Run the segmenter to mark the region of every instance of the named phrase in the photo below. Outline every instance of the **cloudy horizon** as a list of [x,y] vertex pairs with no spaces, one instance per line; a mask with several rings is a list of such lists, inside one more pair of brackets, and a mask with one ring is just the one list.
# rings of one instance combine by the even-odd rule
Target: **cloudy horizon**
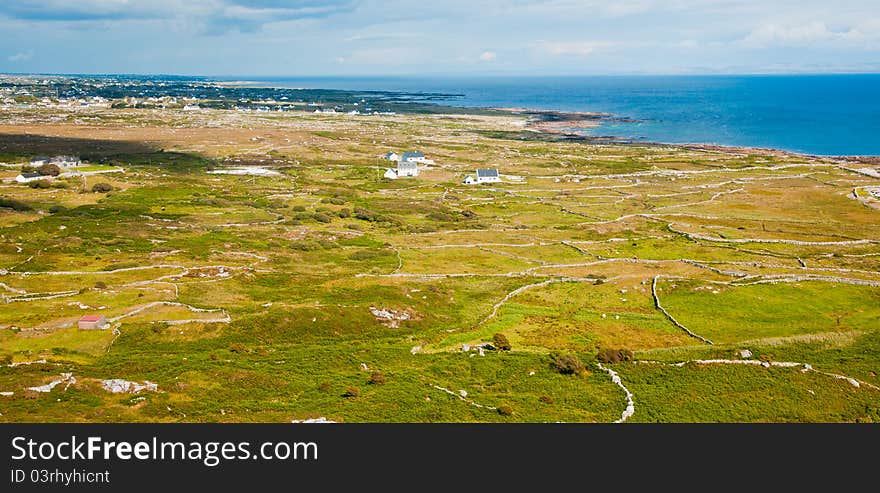
[[199,75],[325,76],[440,75],[585,75],[880,72],[880,9],[875,0],[842,0],[833,4],[816,0],[780,0],[770,3],[754,0],[624,0],[613,2],[589,0],[509,0],[428,2],[357,0],[8,0],[0,6],[0,33],[5,41],[0,49],[0,73],[153,73]]

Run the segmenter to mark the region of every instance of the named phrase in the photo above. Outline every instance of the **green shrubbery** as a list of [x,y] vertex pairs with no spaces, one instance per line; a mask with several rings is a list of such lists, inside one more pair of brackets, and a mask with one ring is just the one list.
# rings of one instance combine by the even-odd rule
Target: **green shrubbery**
[[32,208],[28,205],[23,202],[17,200],[0,197],[0,208],[8,208],[20,212],[32,210]]
[[386,383],[386,378],[383,372],[377,370],[372,372],[368,381],[369,384],[376,385],[380,385]]
[[504,351],[510,351],[512,348],[508,338],[502,333],[497,333],[493,335],[493,343],[495,347],[499,350]]
[[319,222],[324,223],[328,223],[332,222],[332,217],[329,215],[325,213],[321,212],[318,212],[313,215],[314,219]]
[[563,353],[555,351],[550,353],[550,366],[557,372],[563,374],[576,374],[584,372],[584,365],[577,356],[571,353]]
[[634,354],[632,350],[626,349],[612,349],[606,348],[599,351],[596,357],[597,361],[604,363],[616,363],[624,361],[629,361],[634,358]]

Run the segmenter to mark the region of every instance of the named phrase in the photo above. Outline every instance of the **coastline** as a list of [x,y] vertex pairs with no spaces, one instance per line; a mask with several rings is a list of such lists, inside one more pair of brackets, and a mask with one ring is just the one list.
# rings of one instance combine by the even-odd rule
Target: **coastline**
[[587,143],[611,143],[621,145],[672,146],[687,149],[718,151],[737,153],[761,153],[779,156],[801,156],[808,158],[840,160],[880,166],[880,155],[841,154],[827,155],[770,147],[731,145],[703,142],[689,142],[683,143],[655,141],[635,141],[624,137],[612,135],[587,135],[570,131],[573,128],[591,129],[601,127],[603,123],[611,121],[618,122],[638,122],[639,120],[616,116],[610,113],[597,112],[548,110],[513,107],[487,107],[481,109],[506,112],[513,114],[530,116],[525,125],[525,130],[548,136],[553,136],[568,141],[581,141]]

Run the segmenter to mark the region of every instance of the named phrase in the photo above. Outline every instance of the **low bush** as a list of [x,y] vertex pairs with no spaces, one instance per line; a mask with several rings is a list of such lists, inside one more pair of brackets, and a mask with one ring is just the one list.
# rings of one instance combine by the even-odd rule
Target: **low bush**
[[576,355],[569,353],[562,353],[555,351],[550,353],[550,366],[558,373],[567,375],[580,373],[584,371],[584,365]]
[[36,189],[47,189],[52,187],[52,183],[48,180],[38,180],[36,181],[32,181],[27,184],[29,188]]
[[0,197],[0,208],[8,208],[20,212],[32,210],[32,208],[28,205],[23,202],[17,200]]
[[497,333],[493,335],[493,343],[495,347],[499,350],[504,351],[510,351],[512,348],[508,338],[502,333]]
[[314,221],[315,220],[322,223],[328,223],[332,222],[332,218],[328,214],[320,212],[313,214]]
[[93,185],[92,189],[91,189],[93,193],[107,193],[113,190],[113,186],[105,182],[100,182]]
[[629,361],[634,358],[634,354],[632,350],[626,349],[614,349],[606,348],[599,351],[596,357],[597,361],[604,363],[616,363],[624,361]]
[[383,372],[379,371],[373,371],[370,376],[368,383],[374,385],[381,385],[386,383],[386,378]]

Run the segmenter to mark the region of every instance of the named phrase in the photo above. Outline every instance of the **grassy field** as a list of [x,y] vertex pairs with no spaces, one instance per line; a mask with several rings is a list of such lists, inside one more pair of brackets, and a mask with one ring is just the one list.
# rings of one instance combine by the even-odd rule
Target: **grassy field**
[[[634,397],[634,422],[747,421],[880,421],[880,212],[851,194],[878,181],[848,170],[845,161],[768,151],[556,141],[522,130],[522,117],[479,115],[334,116],[299,113],[276,115],[222,111],[90,109],[88,119],[61,116],[46,125],[43,110],[10,110],[0,120],[0,216],[0,421],[282,422],[317,417],[346,422],[610,422],[619,420],[628,403],[623,389],[611,380],[614,371]],[[18,167],[35,154],[88,155],[91,171],[123,167],[125,172],[56,179],[48,189],[13,183]],[[418,149],[435,161],[414,178],[386,180],[380,154]],[[113,394],[101,386],[107,378],[156,383],[159,391]],[[471,186],[460,183],[478,167],[497,167],[505,178],[501,183]],[[100,313],[109,319],[107,330],[83,331],[75,327],[80,315]],[[552,364],[562,353],[584,364],[569,375]],[[507,336],[511,351],[477,349],[497,334]],[[215,171],[247,167],[272,174],[222,174]],[[73,374],[46,392],[33,390]],[[109,193],[92,191],[97,182],[111,185]],[[608,362],[609,349],[630,356]]]

